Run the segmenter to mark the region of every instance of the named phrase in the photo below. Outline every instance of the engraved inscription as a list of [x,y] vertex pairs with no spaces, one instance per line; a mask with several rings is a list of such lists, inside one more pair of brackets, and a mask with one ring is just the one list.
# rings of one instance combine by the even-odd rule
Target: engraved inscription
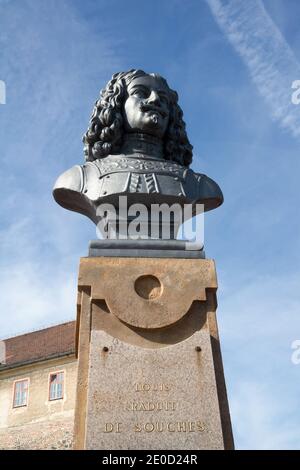
[[[155,432],[177,432],[181,433],[202,432],[206,430],[205,424],[201,421],[188,421],[166,422],[160,422],[156,422],[136,423],[133,430],[136,433],[140,433],[144,432],[148,433]],[[120,433],[122,430],[121,425],[123,424],[118,422],[116,423],[105,423],[104,428],[104,433]]]
[[199,421],[180,421],[176,422],[155,422],[139,423],[135,424],[134,432],[148,432],[146,433],[154,432],[165,432],[163,431],[172,432],[182,432],[186,433],[193,432],[201,432],[205,431],[205,426],[203,422]]
[[162,383],[158,384],[142,383],[136,383],[135,386],[135,391],[138,392],[150,392],[148,391],[155,392],[170,391],[170,385]]
[[170,401],[152,402],[153,401],[140,402],[134,401],[127,404],[126,409],[129,411],[175,411],[177,408],[177,403],[175,402]]
[[121,431],[121,424],[123,424],[118,422],[116,423],[105,423],[104,428],[104,433],[113,433],[111,432],[120,433]]
[[[139,422],[134,424],[133,431],[136,433],[168,432],[169,433],[175,432],[180,433],[203,432],[207,429],[205,425],[202,421],[187,421],[179,421],[169,422],[159,421]],[[141,401],[133,400],[132,402],[128,402],[125,406],[126,411],[134,411],[148,412],[165,411],[170,412],[175,411],[179,408],[179,403],[172,401]],[[171,386],[165,383],[153,384],[147,382],[143,383],[134,383],[134,392],[168,392],[171,390]],[[117,422],[118,423],[105,423],[104,428],[104,433],[118,433],[122,432],[121,423]]]

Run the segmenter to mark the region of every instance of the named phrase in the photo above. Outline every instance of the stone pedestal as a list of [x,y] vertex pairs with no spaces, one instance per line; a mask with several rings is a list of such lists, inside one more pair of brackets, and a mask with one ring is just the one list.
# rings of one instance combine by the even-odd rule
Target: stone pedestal
[[105,449],[109,450],[126,449],[233,449],[233,441],[216,320],[216,293],[217,285],[214,261],[205,259],[122,258],[110,257],[81,258],[78,286],[77,346],[78,356],[78,381],[75,420],[75,449]]

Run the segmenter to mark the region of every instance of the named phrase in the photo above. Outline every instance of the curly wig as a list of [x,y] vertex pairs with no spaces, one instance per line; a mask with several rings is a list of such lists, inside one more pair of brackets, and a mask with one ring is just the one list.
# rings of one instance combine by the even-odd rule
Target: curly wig
[[[122,145],[124,132],[123,123],[122,109],[126,96],[126,90],[129,83],[134,79],[138,77],[148,75],[144,71],[133,69],[127,72],[116,73],[100,93],[100,97],[95,103],[90,121],[90,125],[87,131],[83,137],[85,157],[87,161],[92,161],[96,159],[103,158],[111,154],[119,154]],[[165,79],[157,74],[149,74],[152,76],[160,79],[168,87],[170,95],[170,111],[168,127],[164,137],[164,155],[166,160],[171,160],[188,167],[192,160],[192,146],[189,142],[185,128],[185,123],[183,120],[183,113],[178,103],[178,96],[176,91],[170,89]]]

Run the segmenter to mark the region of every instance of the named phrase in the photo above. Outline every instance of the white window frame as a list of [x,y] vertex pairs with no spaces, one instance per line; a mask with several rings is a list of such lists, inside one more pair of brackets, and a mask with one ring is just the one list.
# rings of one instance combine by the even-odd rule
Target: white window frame
[[[60,400],[64,399],[65,393],[64,388],[65,390],[65,370],[57,370],[59,371],[54,371],[49,373],[49,378],[48,397],[48,401],[53,401]],[[62,396],[51,398],[51,378],[53,375],[57,375],[59,374],[63,374],[62,392]]]
[[[17,408],[24,407],[28,406],[29,396],[30,377],[26,377],[24,378],[15,380],[13,386],[13,408]],[[27,386],[26,393],[25,398],[26,396],[25,402],[20,404],[16,404],[16,392],[17,384],[23,382],[27,382]]]

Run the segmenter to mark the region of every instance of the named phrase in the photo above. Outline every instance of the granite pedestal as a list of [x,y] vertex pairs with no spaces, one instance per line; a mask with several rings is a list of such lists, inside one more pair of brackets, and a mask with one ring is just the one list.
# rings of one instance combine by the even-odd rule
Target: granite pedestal
[[78,366],[78,381],[75,420],[75,449],[104,449],[108,450],[129,449],[233,449],[233,442],[216,319],[216,296],[217,282],[214,262],[208,259],[108,257],[83,257],[80,262],[78,286],[77,342]]

